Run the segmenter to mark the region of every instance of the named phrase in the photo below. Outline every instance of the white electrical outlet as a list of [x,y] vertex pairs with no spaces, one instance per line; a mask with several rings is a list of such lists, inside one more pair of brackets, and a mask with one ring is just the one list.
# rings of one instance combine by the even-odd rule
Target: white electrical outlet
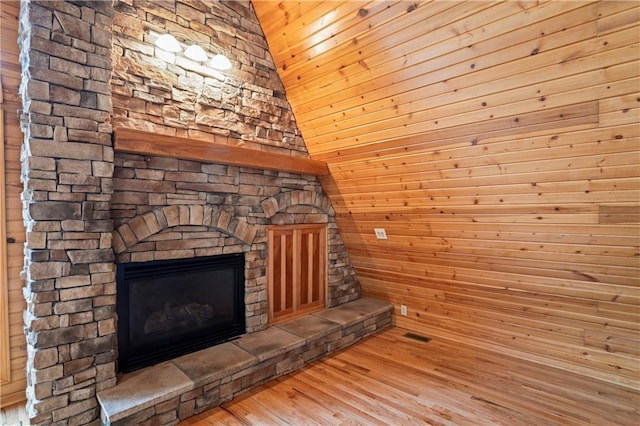
[[381,239],[385,240],[387,239],[387,235],[385,229],[383,228],[374,228],[374,231],[377,239]]
[[401,315],[403,316],[407,316],[408,314],[408,310],[407,305],[401,305],[400,310]]

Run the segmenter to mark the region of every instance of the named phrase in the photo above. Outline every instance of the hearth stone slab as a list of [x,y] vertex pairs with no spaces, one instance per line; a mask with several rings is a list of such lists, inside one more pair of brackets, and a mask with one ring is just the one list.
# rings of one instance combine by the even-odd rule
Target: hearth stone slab
[[168,362],[122,376],[117,386],[100,392],[98,397],[102,410],[102,415],[107,417],[101,417],[103,424],[112,424],[131,415],[151,407],[158,403],[175,397],[187,392],[193,388],[193,381],[171,362]]
[[254,356],[260,361],[264,361],[294,350],[301,347],[307,342],[301,338],[276,327],[271,327],[262,331],[243,335],[239,339],[232,342],[237,345]]
[[310,340],[317,340],[341,329],[341,325],[337,323],[318,316],[311,315],[307,315],[275,326],[297,336]]
[[97,396],[101,407],[101,424],[114,426],[143,425],[175,425],[183,420],[228,401],[259,384],[295,370],[313,360],[350,345],[390,325],[392,305],[373,299],[363,298],[348,303],[289,321],[261,331],[244,335],[239,339],[216,346],[132,373],[121,375],[115,387],[99,392]]
[[318,312],[312,315],[340,324],[346,327],[351,326],[367,318],[372,317],[385,312],[390,307],[388,303],[376,299],[366,298],[362,298],[330,309],[328,309]]
[[171,361],[190,378],[196,386],[200,386],[205,385],[247,368],[253,365],[257,362],[255,357],[231,342],[229,342],[186,355]]

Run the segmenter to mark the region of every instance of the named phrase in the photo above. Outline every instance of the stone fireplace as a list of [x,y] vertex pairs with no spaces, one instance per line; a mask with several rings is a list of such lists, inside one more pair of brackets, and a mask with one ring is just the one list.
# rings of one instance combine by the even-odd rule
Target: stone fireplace
[[132,154],[116,153],[114,174],[115,178],[111,209],[114,224],[113,247],[117,265],[144,262],[156,262],[171,259],[194,259],[240,253],[244,255],[244,295],[246,332],[262,331],[268,324],[266,269],[267,265],[266,226],[274,224],[315,223],[327,223],[329,237],[328,306],[334,306],[359,297],[359,290],[333,218],[333,211],[315,178],[287,173]]
[[[165,135],[209,141],[223,139],[227,144],[299,158],[308,156],[251,5],[249,1],[54,1],[23,0],[21,11],[22,100],[24,211],[27,236],[24,273],[27,308],[24,316],[27,339],[28,412],[33,424],[90,424],[100,417],[96,394],[117,384],[118,329],[116,272],[118,265],[239,254],[244,257],[244,320],[248,334],[268,327],[266,283],[266,226],[271,224],[326,223],[328,228],[328,306],[338,305],[358,298],[361,292],[333,217],[333,210],[316,176],[161,156],[124,153],[114,150],[113,133],[121,128],[140,129]],[[226,51],[232,56],[233,69],[224,75],[206,75],[188,62],[159,58],[149,36],[148,26],[162,32],[177,31]]]

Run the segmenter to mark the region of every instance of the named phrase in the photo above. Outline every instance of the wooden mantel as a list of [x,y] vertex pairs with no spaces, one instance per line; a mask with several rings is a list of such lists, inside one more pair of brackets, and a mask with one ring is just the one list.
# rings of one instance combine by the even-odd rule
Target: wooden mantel
[[296,157],[264,151],[239,147],[218,143],[173,136],[162,135],[134,129],[120,128],[114,130],[114,150],[121,152],[157,156],[224,164],[236,166],[320,176],[329,174],[326,162],[300,157]]

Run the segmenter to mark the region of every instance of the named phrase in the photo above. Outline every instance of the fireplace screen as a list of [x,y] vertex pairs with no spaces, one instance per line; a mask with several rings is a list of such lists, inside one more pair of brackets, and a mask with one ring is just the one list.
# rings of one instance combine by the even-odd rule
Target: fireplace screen
[[245,332],[244,277],[244,254],[234,254],[197,258],[122,264],[118,265],[117,280],[118,344],[119,356],[118,369],[123,372],[130,371],[220,343]]

